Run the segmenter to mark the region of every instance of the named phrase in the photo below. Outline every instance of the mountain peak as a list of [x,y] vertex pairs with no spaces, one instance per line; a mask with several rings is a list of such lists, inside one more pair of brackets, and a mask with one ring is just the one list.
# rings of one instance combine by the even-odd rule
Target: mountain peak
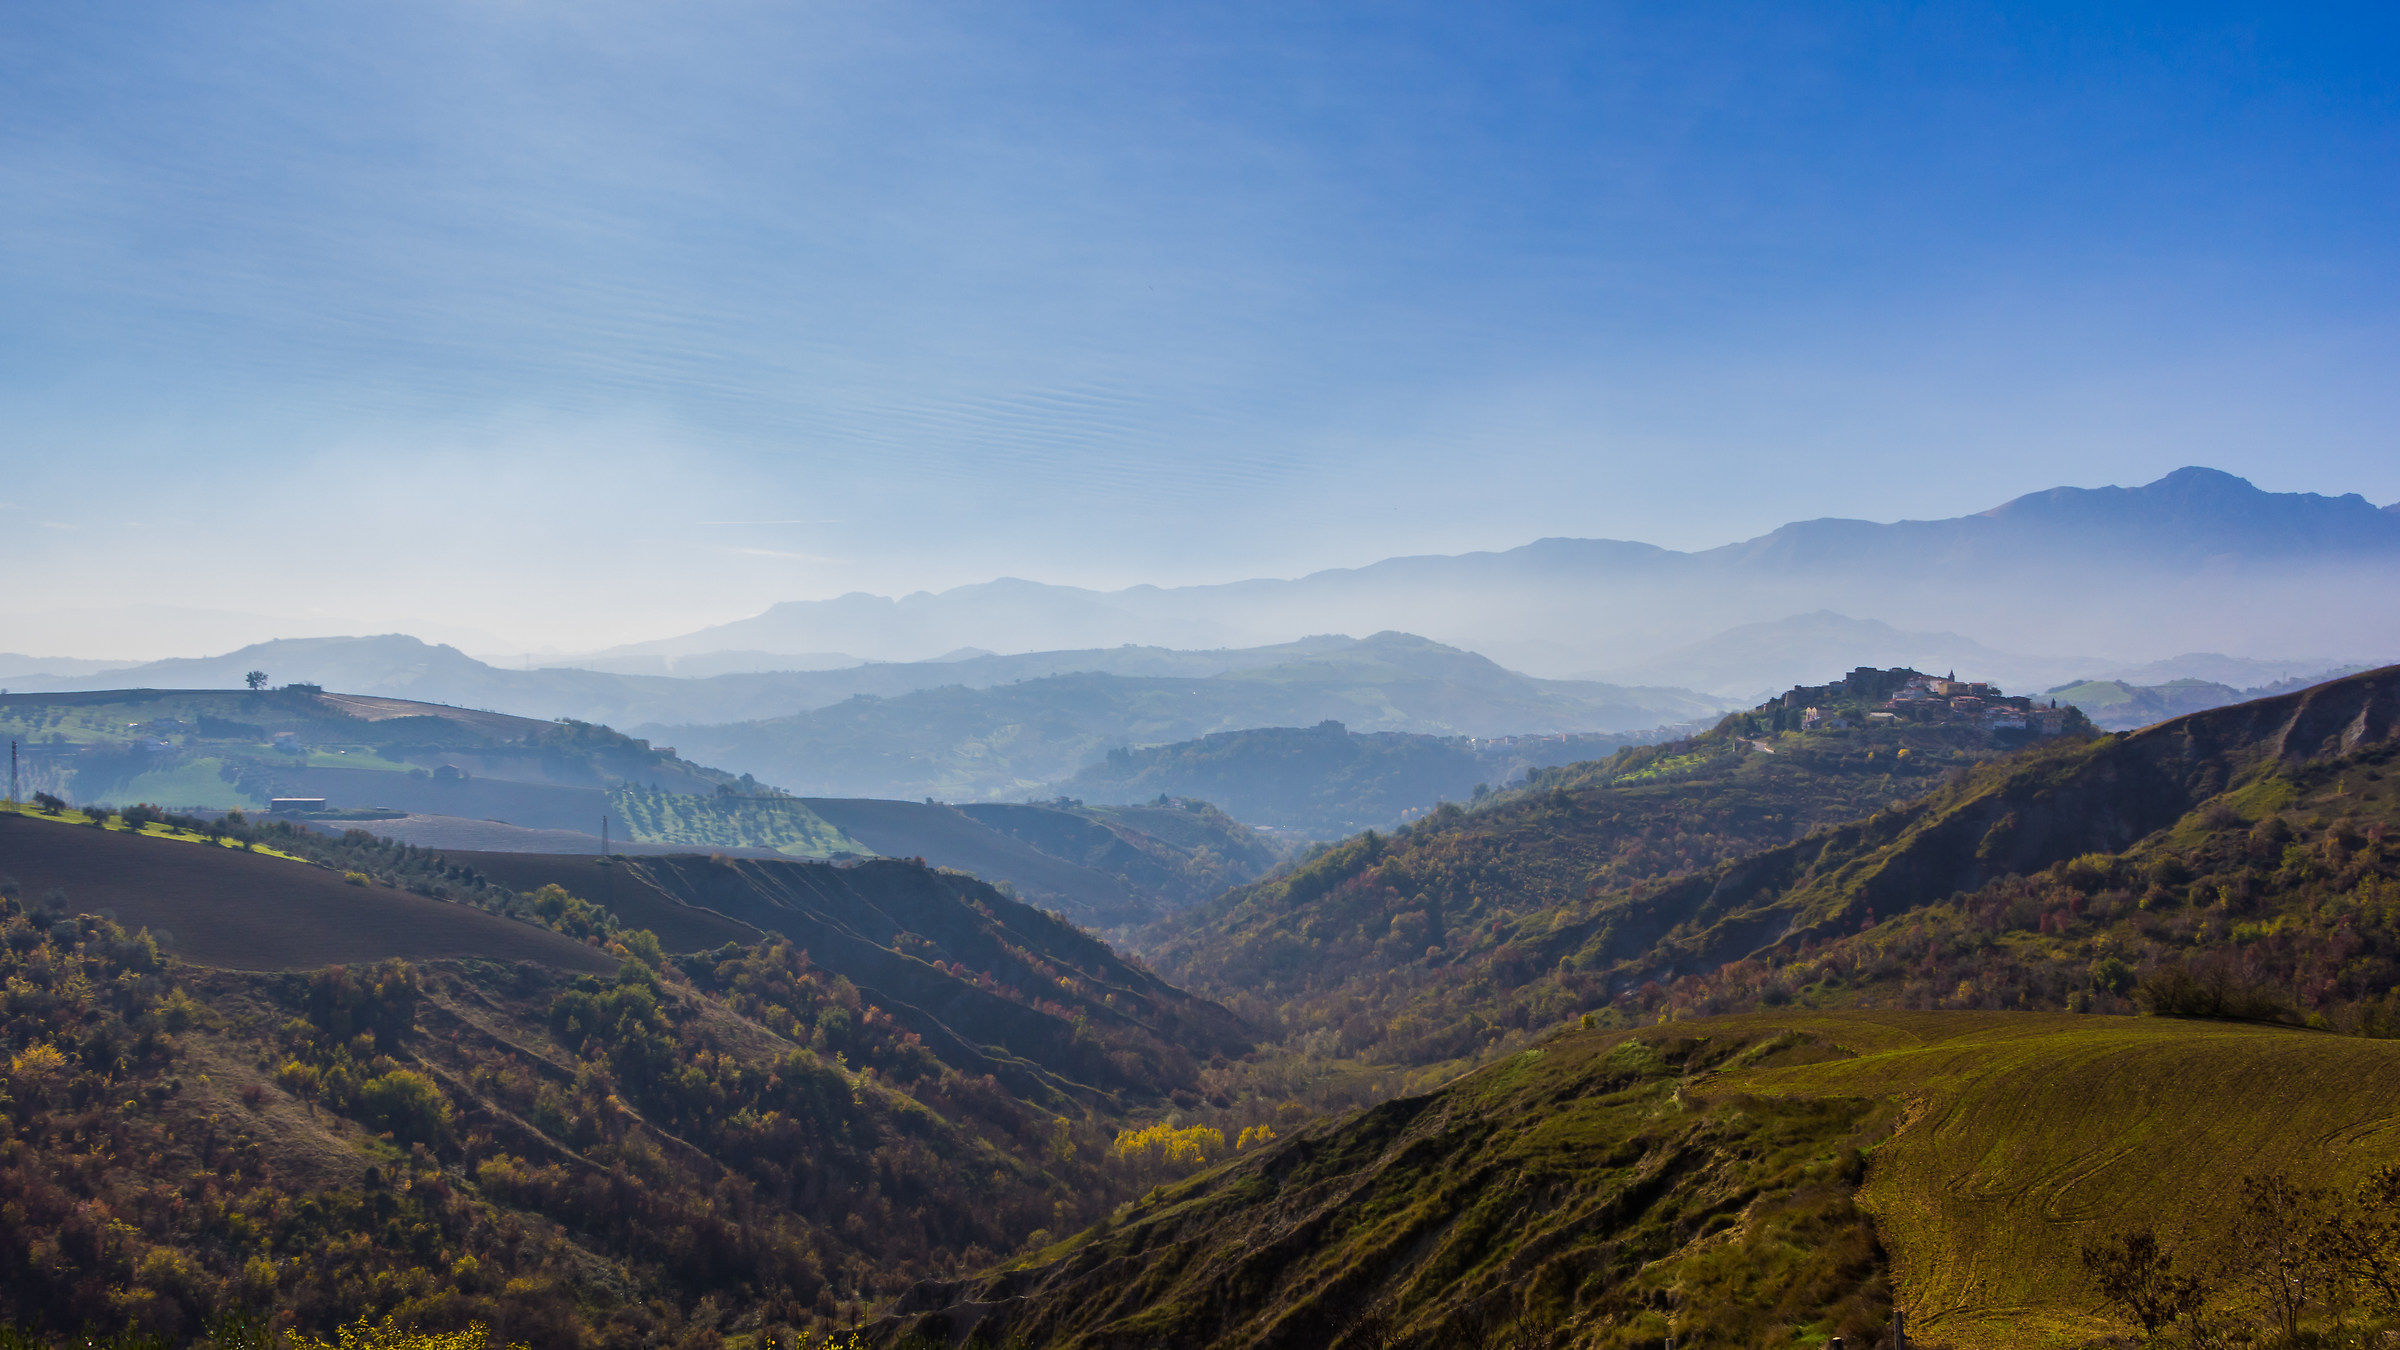
[[2140,487],[2055,488],[2022,496],[1980,514],[1980,520],[2045,534],[2073,533],[2165,554],[2241,555],[2251,558],[2316,554],[2364,547],[2379,552],[2400,546],[2392,527],[2394,513],[2381,511],[2357,494],[2280,493],[2264,491],[2245,478],[2204,466],[2186,466]]

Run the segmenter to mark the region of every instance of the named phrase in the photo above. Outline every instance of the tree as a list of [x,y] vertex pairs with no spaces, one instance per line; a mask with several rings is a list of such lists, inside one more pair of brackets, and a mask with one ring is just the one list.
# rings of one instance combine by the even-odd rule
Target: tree
[[2103,1296],[2141,1327],[2146,1341],[2155,1341],[2165,1328],[2197,1311],[2207,1292],[2199,1278],[2175,1274],[2172,1255],[2162,1247],[2152,1229],[2138,1228],[2123,1232],[2110,1241],[2084,1246],[2081,1259]]
[[2325,1188],[2300,1184],[2281,1172],[2242,1178],[2241,1201],[2228,1231],[2226,1266],[2228,1275],[2252,1292],[2279,1325],[2287,1342],[2297,1339],[2302,1313],[2328,1292],[2332,1270],[2325,1236],[2331,1215],[2331,1194]]
[[2385,1316],[2400,1314],[2400,1164],[2381,1169],[2362,1182],[2354,1195],[2355,1209],[2325,1227],[2324,1234],[2332,1265],[2357,1298]]
[[245,674],[244,678],[247,686],[250,690],[255,691],[262,689],[268,681],[268,674],[262,670],[253,669]]

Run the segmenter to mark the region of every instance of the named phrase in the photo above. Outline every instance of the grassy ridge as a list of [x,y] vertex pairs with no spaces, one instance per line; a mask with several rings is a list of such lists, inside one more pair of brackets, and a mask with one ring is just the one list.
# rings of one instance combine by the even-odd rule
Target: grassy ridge
[[2282,1171],[2345,1187],[2400,1156],[2400,1044],[2271,1027],[2171,1019],[1999,1013],[1849,1013],[1817,1016],[1748,1016],[1678,1024],[1686,1034],[1749,1036],[1779,1028],[1838,1044],[1856,1058],[1724,1073],[1706,1082],[1702,1094],[1901,1098],[1910,1102],[1910,1122],[1877,1152],[1862,1196],[1891,1252],[1899,1299],[1923,1337],[1971,1349],[2072,1346],[2124,1329],[2102,1317],[2078,1259],[2079,1246],[2139,1222],[2194,1236],[2217,1229],[2233,1208],[2235,1183],[2243,1174]]

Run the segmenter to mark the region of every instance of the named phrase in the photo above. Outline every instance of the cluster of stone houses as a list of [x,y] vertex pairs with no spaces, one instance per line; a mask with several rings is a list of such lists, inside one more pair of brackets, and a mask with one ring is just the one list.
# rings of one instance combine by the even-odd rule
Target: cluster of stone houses
[[[2065,731],[2073,716],[2072,709],[2037,706],[2030,697],[2005,695],[1990,683],[1957,680],[1954,673],[1943,678],[1913,673],[1904,684],[1864,716],[1869,724],[1922,723],[1964,724],[1986,732],[2013,731],[2051,737]],[[1803,711],[1802,729],[1832,729],[1851,725],[1849,718],[1810,706]]]

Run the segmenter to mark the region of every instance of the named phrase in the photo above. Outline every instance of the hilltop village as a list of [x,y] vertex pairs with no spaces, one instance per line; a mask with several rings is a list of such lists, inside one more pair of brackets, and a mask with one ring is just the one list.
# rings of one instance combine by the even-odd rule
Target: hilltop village
[[1942,725],[1996,736],[2053,737],[2086,724],[2082,714],[2072,707],[2041,706],[2031,697],[2006,695],[1993,683],[1959,680],[1954,673],[1938,677],[1904,668],[1884,670],[1860,666],[1838,683],[1822,686],[1795,686],[1771,710],[1773,730],[1822,731],[1865,725]]

